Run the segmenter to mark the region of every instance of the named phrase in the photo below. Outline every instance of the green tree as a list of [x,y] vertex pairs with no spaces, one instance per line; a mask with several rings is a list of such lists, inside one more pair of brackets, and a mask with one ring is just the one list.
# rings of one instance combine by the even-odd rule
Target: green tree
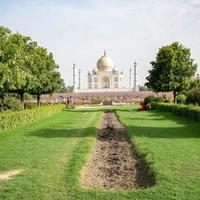
[[4,49],[5,43],[7,39],[7,37],[11,34],[10,30],[2,26],[0,26],[0,89],[1,97],[3,97],[4,92],[4,88],[3,86],[7,79],[9,79],[9,70],[8,66],[6,62],[4,62]]
[[59,90],[60,87],[63,87],[63,81],[60,76],[60,73],[57,71],[58,67],[55,62],[52,53],[48,53],[47,50],[41,47],[37,47],[35,50],[35,55],[33,56],[33,60],[34,66],[32,67],[32,71],[34,79],[32,86],[29,91],[29,93],[37,96],[37,103],[39,106],[40,102],[40,96],[43,94],[50,94]]
[[24,95],[27,93],[36,95],[39,104],[40,99],[40,95],[45,94],[49,94],[61,90],[65,87],[64,82],[60,75],[58,71],[58,67],[53,57],[53,54],[48,52],[45,48],[38,46],[36,42],[32,41],[30,37],[24,36],[18,33],[11,33],[9,29],[0,26],[0,93],[2,97],[6,93],[15,93],[19,95],[22,103],[24,100]]
[[33,78],[31,73],[30,72],[30,68],[32,68],[28,65],[31,65],[30,61],[29,50],[29,46],[31,43],[31,39],[28,37],[23,36],[19,33],[15,33],[8,36],[3,43],[1,50],[2,50],[1,59],[1,64],[4,65],[4,73],[6,70],[6,74],[5,74],[3,79],[2,80],[2,85],[4,89],[5,92],[10,93],[15,93],[19,94],[22,103],[24,100],[24,95],[28,90],[32,82],[31,81]]
[[149,76],[147,76],[147,82],[145,85],[150,88],[151,88],[156,92],[170,92],[172,91],[174,95],[174,102],[175,102],[177,94],[184,91],[188,89],[190,85],[191,78],[195,73],[197,68],[197,64],[195,64],[193,59],[191,57],[190,49],[187,48],[177,42],[175,42],[171,44],[163,47],[159,49],[159,52],[157,53],[156,60],[151,62],[152,68],[149,72]]
[[152,89],[145,86],[141,86],[139,85],[138,87],[139,91],[152,91]]
[[190,89],[199,88],[200,88],[200,79],[198,78],[193,80],[192,80],[190,85]]

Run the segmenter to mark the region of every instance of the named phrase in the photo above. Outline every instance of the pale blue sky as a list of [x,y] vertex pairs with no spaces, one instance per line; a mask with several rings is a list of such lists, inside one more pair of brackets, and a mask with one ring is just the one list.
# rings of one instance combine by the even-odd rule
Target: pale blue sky
[[72,84],[72,65],[74,61],[82,70],[84,86],[87,86],[87,71],[92,69],[96,64],[97,59],[102,55],[104,49],[106,48],[108,54],[113,60],[118,68],[124,71],[125,84],[127,87],[128,79],[128,68],[133,61],[138,61],[138,76],[139,84],[143,84],[150,68],[149,62],[153,60],[159,47],[175,41],[179,41],[191,49],[192,55],[196,62],[200,65],[200,0],[194,0],[122,0],[85,0],[87,1],[79,0],[75,1],[65,0],[36,0],[32,1],[24,0],[0,0],[0,24],[9,28],[14,32],[17,31],[23,34],[31,36],[33,40],[38,41],[40,45],[45,47],[54,54],[56,61],[60,66],[60,71],[67,84]]

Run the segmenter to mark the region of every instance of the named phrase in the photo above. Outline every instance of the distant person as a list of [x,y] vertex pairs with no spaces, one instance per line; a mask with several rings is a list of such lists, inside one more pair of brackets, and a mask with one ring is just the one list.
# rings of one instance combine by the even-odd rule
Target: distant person
[[70,102],[69,97],[67,97],[65,102],[66,108],[69,108],[69,104]]
[[141,111],[148,110],[150,109],[150,105],[149,105],[145,102],[141,102],[140,104],[140,108],[137,110]]
[[69,101],[69,108],[74,108],[74,101],[72,96],[70,96]]

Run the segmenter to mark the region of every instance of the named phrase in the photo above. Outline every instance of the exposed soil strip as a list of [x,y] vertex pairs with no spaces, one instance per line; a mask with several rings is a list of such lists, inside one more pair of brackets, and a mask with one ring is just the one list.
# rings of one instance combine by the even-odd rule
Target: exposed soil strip
[[111,111],[105,113],[100,125],[98,132],[96,144],[90,157],[86,164],[83,168],[81,172],[81,179],[82,185],[86,188],[99,188],[112,190],[123,189],[132,189],[140,187],[149,187],[155,184],[155,179],[154,172],[150,168],[143,157],[139,156],[133,145],[128,138],[125,132],[125,128],[119,121],[115,113]]
[[0,172],[0,180],[8,180],[12,178],[12,177],[17,175],[23,172],[25,170],[21,169],[15,169],[17,170],[13,170],[5,172]]

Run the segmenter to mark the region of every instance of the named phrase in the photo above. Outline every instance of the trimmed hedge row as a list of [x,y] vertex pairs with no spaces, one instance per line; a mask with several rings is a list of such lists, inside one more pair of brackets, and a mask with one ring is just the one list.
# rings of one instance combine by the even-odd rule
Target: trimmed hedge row
[[188,118],[193,120],[198,121],[200,122],[200,106],[184,105],[179,104],[165,103],[158,103],[152,102],[151,105],[152,109],[155,109],[161,111],[173,112],[174,114]]
[[33,121],[37,119],[45,117],[57,112],[61,111],[65,106],[63,104],[60,104],[56,105],[51,105],[39,107],[33,109],[20,111],[8,111],[1,113],[0,114],[0,130],[5,129],[16,127],[23,125],[30,121]]

